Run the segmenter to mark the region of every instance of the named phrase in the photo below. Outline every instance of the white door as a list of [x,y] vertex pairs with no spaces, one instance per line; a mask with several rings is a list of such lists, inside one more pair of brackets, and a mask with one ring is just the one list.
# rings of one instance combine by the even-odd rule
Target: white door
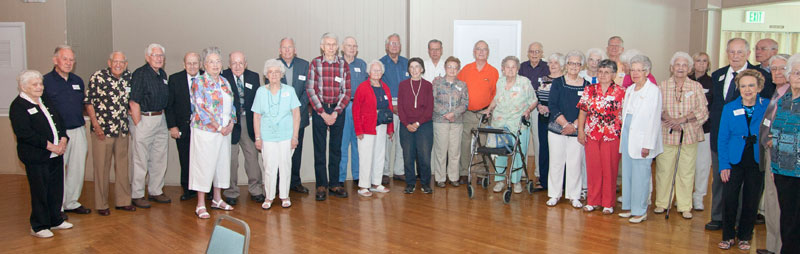
[[8,115],[9,106],[12,101],[18,94],[16,76],[23,70],[27,68],[25,42],[25,26],[24,22],[0,22],[0,115]]

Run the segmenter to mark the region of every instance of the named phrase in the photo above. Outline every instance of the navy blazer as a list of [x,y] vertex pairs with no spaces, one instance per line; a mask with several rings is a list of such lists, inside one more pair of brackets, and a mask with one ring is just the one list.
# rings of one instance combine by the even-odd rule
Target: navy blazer
[[754,145],[754,160],[759,163],[759,149],[758,140],[760,124],[764,116],[767,107],[770,99],[766,99],[757,97],[754,107],[754,111],[750,122],[746,123],[746,116],[742,102],[742,98],[738,97],[733,101],[725,105],[722,112],[717,146],[722,149],[718,153],[719,166],[718,170],[731,169],[731,165],[738,164],[741,160],[742,155],[746,144],[745,137],[753,134],[756,138]]
[[[723,91],[725,78],[724,77],[727,73],[729,66],[725,66],[717,70],[712,73],[712,80],[713,84],[711,94],[712,92],[712,101],[711,101],[709,114],[711,145],[711,150],[717,152],[717,138],[719,133],[720,119],[724,106],[734,100],[740,97],[740,94],[737,92],[727,98],[724,98],[724,94],[728,91]],[[747,69],[755,69],[763,74],[765,78],[764,89],[758,94],[763,98],[770,100],[775,90],[775,86],[772,82],[771,75],[762,69],[746,62]],[[732,87],[728,89],[736,89]]]
[[[190,133],[190,128],[191,116],[193,112],[188,79],[186,69],[169,76],[168,82],[169,94],[167,106],[165,109],[165,116],[168,128],[177,127],[182,134],[180,138],[186,138]],[[204,71],[200,70],[199,75],[202,75]]]
[[[290,65],[293,69],[292,76],[293,84],[292,84],[300,103],[300,129],[304,128],[309,125],[309,99],[307,95],[306,85],[309,62],[298,57],[294,57]],[[281,84],[288,84],[284,75],[281,79]],[[290,66],[280,57],[276,58],[281,61],[286,66]],[[302,81],[300,77],[300,76],[302,76]]]
[[63,122],[60,116],[46,96],[41,97],[42,104],[37,105],[19,96],[17,96],[11,103],[9,111],[9,116],[12,127],[17,140],[17,151],[19,159],[25,164],[39,164],[46,163],[50,158],[51,153],[47,148],[47,142],[56,143],[49,122],[40,107],[43,105],[49,112],[56,128],[57,135],[59,139],[67,137]]
[[[222,72],[222,76],[228,80],[231,85],[231,87],[234,97],[234,105],[237,110],[237,119],[242,119],[238,109],[242,109],[246,111],[247,131],[251,140],[255,140],[253,121],[253,117],[252,106],[257,90],[261,85],[259,74],[256,73],[247,69],[246,68],[243,74],[244,80],[244,88],[245,104],[240,106],[239,92],[232,72],[230,67]],[[241,134],[241,120],[235,123],[231,138],[232,144],[238,144]]]

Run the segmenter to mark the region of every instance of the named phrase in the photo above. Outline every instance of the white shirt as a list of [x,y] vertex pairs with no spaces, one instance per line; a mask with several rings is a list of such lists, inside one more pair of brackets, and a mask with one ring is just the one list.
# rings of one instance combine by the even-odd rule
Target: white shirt
[[444,62],[445,60],[440,58],[439,63],[438,61],[438,66],[434,64],[432,60],[428,57],[423,60],[425,67],[425,72],[422,76],[424,79],[430,82],[433,82],[433,79],[437,77],[444,77],[446,73],[445,70],[445,66]]
[[[42,102],[40,97],[38,100],[38,102],[36,102],[26,94],[21,92],[19,95],[22,98],[34,104],[39,105],[39,108],[45,116],[48,121],[51,130],[53,135],[54,145],[58,145],[60,140],[59,141],[57,130],[53,120],[49,112]],[[53,153],[51,153],[50,158],[54,158],[58,156],[57,154]]]
[[[734,69],[733,71],[732,67],[728,67],[728,70],[726,75],[725,76],[725,80],[723,90],[723,99],[726,99],[731,81],[734,77],[733,76]],[[748,65],[746,62],[745,64],[742,68],[737,71],[737,75],[743,71],[747,69]]]
[[194,78],[198,78],[199,74],[200,73],[196,74],[198,75],[192,76],[187,73],[187,79],[188,87],[191,95],[191,90],[193,82],[192,79]]

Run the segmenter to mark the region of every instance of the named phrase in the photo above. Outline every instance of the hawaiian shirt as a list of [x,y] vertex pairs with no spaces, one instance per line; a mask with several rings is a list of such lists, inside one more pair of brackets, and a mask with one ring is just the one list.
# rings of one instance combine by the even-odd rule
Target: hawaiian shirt
[[623,102],[625,95],[625,89],[613,82],[604,93],[599,83],[590,85],[586,87],[580,100],[577,105],[578,110],[586,112],[587,116],[584,127],[584,131],[588,139],[599,141],[613,141],[618,139],[621,132],[622,122],[621,114]]
[[[98,71],[93,74],[84,92],[85,94],[83,103],[92,105],[94,109],[96,118],[99,125],[106,136],[115,137],[128,134],[129,130],[128,123],[128,109],[131,75],[126,69],[117,79],[111,72],[110,68],[106,68]],[[94,131],[94,125],[91,130]]]
[[193,111],[191,127],[200,129],[211,132],[218,132],[208,125],[212,123],[212,119],[219,124],[223,124],[223,119],[229,118],[234,123],[236,123],[236,110],[233,105],[229,116],[222,116],[224,107],[223,103],[225,102],[223,96],[228,96],[232,101],[233,95],[230,83],[225,78],[220,75],[217,81],[207,73],[194,80],[191,91]]

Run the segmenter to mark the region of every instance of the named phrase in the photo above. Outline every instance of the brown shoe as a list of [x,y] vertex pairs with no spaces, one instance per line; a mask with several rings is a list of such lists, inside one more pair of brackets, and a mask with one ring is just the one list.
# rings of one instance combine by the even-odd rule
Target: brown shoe
[[132,205],[127,205],[129,206],[116,206],[115,209],[118,210],[131,211],[129,212],[136,211],[136,207]]
[[151,206],[149,202],[143,198],[139,198],[137,199],[132,199],[132,204],[137,207],[142,208],[150,208]]
[[99,209],[97,210],[98,214],[102,216],[106,216],[110,215],[110,209],[106,208],[108,209]]
[[391,178],[389,176],[385,175],[382,178],[381,184],[384,185],[388,185],[390,182]]
[[169,197],[162,193],[161,195],[153,196],[149,196],[148,200],[153,201],[160,203],[171,203],[171,199]]

